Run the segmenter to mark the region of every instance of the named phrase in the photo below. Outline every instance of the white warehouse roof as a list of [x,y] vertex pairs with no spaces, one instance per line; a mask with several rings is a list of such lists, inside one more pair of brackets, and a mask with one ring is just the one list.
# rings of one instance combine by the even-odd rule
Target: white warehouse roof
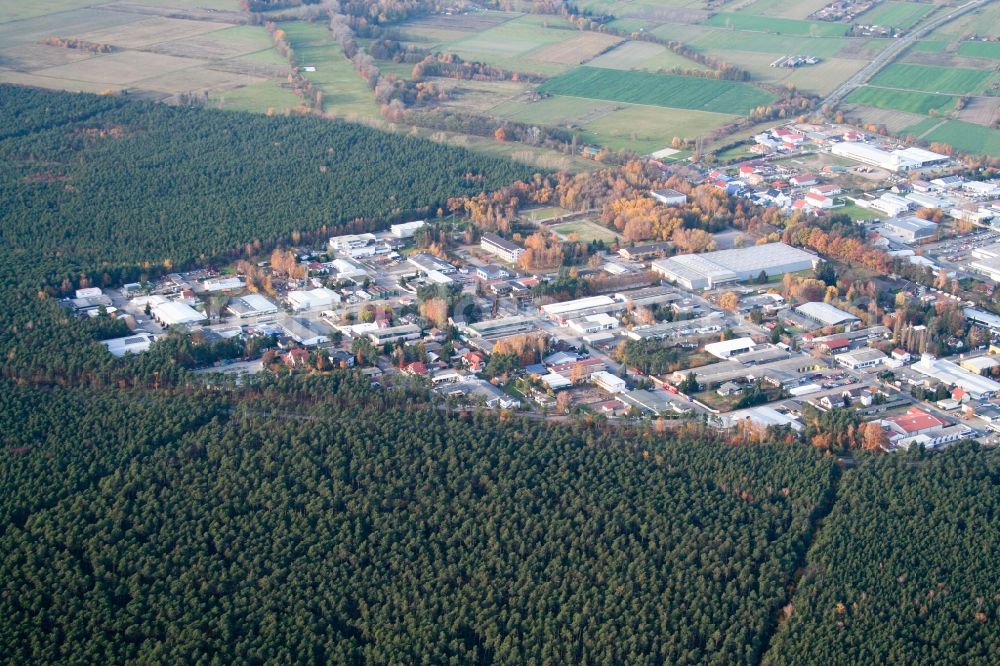
[[288,299],[293,309],[300,310],[331,306],[335,303],[339,303],[341,299],[337,293],[325,287],[322,287],[310,290],[297,290],[288,292]]
[[770,276],[783,273],[805,270],[813,267],[818,258],[812,253],[778,242],[693,255],[687,254],[652,262],[652,267],[669,279],[673,279],[690,288],[713,287],[720,284],[751,279],[763,271]]
[[708,353],[719,358],[728,358],[734,354],[754,349],[757,345],[751,338],[745,337],[743,338],[736,338],[704,345],[704,350]]
[[549,315],[559,315],[595,307],[608,306],[615,305],[616,302],[609,296],[594,296],[562,302],[548,304],[541,307],[544,312]]
[[187,304],[175,301],[168,301],[152,305],[151,309],[153,316],[167,326],[196,323],[204,320],[205,316]]
[[850,313],[823,302],[809,302],[795,308],[796,311],[825,325],[830,326],[848,322],[857,322],[861,320],[858,317]]

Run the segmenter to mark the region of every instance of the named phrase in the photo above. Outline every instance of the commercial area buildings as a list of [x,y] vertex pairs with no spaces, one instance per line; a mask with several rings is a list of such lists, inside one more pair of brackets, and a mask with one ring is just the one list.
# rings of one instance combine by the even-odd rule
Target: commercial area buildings
[[922,168],[948,162],[950,158],[945,155],[914,147],[901,150],[887,151],[872,145],[858,142],[841,142],[833,145],[831,149],[832,154],[856,161],[861,163],[895,172],[903,172],[918,168]]
[[907,243],[914,243],[931,238],[935,235],[938,226],[936,223],[913,216],[891,218],[884,221],[882,225],[884,230],[893,236]]
[[814,268],[819,259],[816,255],[790,246],[784,243],[770,243],[762,245],[697,254],[685,254],[652,262],[652,269],[668,280],[691,290],[715,288],[719,286],[748,280],[756,277],[763,271],[768,277]]
[[860,323],[860,318],[850,313],[824,302],[807,302],[793,309],[794,311],[824,326],[851,325]]
[[964,369],[958,365],[949,361],[937,358],[929,354],[923,354],[920,361],[910,367],[921,374],[933,377],[946,385],[952,385],[962,388],[972,399],[979,400],[996,397],[1000,392],[1000,383]]
[[227,306],[227,310],[232,314],[240,318],[244,318],[272,314],[278,313],[278,307],[268,299],[258,294],[248,294],[241,297],[232,299]]
[[517,263],[520,257],[525,251],[525,249],[493,233],[483,233],[481,240],[481,248],[510,263]]

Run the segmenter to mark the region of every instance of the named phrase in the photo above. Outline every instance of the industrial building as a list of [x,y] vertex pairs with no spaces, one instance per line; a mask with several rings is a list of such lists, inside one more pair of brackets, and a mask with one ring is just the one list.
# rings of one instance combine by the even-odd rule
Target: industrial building
[[514,316],[490,320],[486,320],[465,325],[462,328],[464,334],[474,337],[497,337],[517,334],[535,330],[537,326],[534,318],[526,316]]
[[670,206],[678,206],[686,204],[687,200],[686,195],[673,189],[667,188],[656,190],[651,190],[650,194],[657,202]]
[[241,289],[245,287],[244,281],[237,277],[228,276],[230,277],[220,277],[207,279],[203,281],[201,285],[204,290],[209,292],[226,291]]
[[974,400],[988,399],[1000,394],[1000,383],[993,380],[968,371],[951,362],[937,358],[929,354],[923,354],[921,360],[911,366],[913,370],[927,376],[933,377],[944,384],[957,386],[961,388]]
[[704,345],[704,351],[720,359],[726,359],[741,354],[752,351],[757,345],[750,337],[738,338],[712,343]]
[[871,145],[857,142],[842,142],[833,145],[831,149],[832,154],[850,159],[861,163],[895,172],[904,172],[913,169],[947,163],[950,159],[948,156],[913,147],[902,150],[886,151]]
[[307,347],[318,345],[329,341],[329,327],[322,323],[302,318],[285,318],[277,324],[284,330],[288,337]]
[[973,249],[971,253],[973,259],[968,262],[969,268],[987,277],[993,281],[1000,283],[1000,243],[996,243],[979,248]]
[[568,326],[574,331],[580,335],[585,335],[613,329],[619,327],[619,321],[614,317],[606,313],[600,313],[585,316],[581,318],[568,321]]
[[164,327],[200,323],[206,319],[205,315],[185,303],[177,301],[169,301],[162,297],[153,297],[160,300],[150,300],[151,316]]
[[232,299],[227,306],[227,310],[234,315],[240,318],[245,318],[270,314],[274,314],[278,312],[278,307],[268,299],[258,294],[249,294],[238,298]]
[[865,348],[847,352],[834,356],[834,359],[841,365],[852,370],[859,370],[879,365],[883,363],[887,358],[885,354],[878,350]]
[[155,335],[144,332],[137,332],[136,334],[123,337],[110,339],[101,341],[111,354],[117,357],[121,357],[129,353],[136,354],[147,351],[155,340]]
[[502,259],[510,263],[516,263],[520,257],[525,251],[525,249],[493,233],[483,233],[481,240],[481,248]]
[[590,380],[596,385],[609,393],[614,394],[624,393],[627,389],[627,385],[624,379],[605,371],[599,371],[591,374]]
[[379,328],[366,332],[366,334],[373,344],[378,345],[418,339],[421,334],[421,328],[415,324],[406,324],[393,327]]
[[589,315],[624,310],[626,306],[625,303],[616,301],[608,295],[588,297],[567,301],[543,305],[541,309],[547,317],[562,324],[566,324],[569,320],[581,318]]
[[750,247],[716,251],[702,254],[685,254],[652,262],[652,269],[668,280],[689,289],[707,289],[755,278],[763,271],[768,277],[814,268],[819,260],[816,255],[790,246],[784,243],[770,243]]
[[415,232],[427,224],[422,220],[420,221],[416,221],[391,225],[390,230],[393,236],[400,239],[409,238],[413,237],[417,233]]
[[938,227],[936,223],[913,216],[907,216],[885,220],[882,225],[885,232],[907,243],[914,243],[933,237]]
[[772,407],[764,405],[732,412],[723,418],[725,423],[730,426],[735,426],[743,421],[747,421],[761,428],[787,426],[796,431],[802,430],[803,424],[796,418],[778,411]]
[[847,325],[848,326],[860,323],[861,319],[850,313],[824,302],[807,302],[793,309],[794,311],[814,321],[823,326]]
[[308,290],[302,290],[290,291],[288,294],[288,301],[293,310],[302,310],[322,308],[328,308],[341,302],[341,298],[339,294],[325,287]]
[[446,275],[456,273],[457,269],[451,264],[433,255],[425,253],[418,253],[409,257],[408,262],[418,269],[425,272],[436,271]]
[[331,250],[345,252],[354,249],[365,247],[372,243],[376,240],[376,235],[369,233],[353,234],[333,237],[329,239],[329,246]]

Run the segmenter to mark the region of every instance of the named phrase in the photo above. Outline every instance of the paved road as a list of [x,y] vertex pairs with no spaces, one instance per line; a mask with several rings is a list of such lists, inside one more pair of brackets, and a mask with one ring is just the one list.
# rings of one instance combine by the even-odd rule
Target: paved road
[[985,5],[993,0],[973,0],[951,10],[923,25],[916,27],[904,36],[895,40],[870,63],[840,86],[821,103],[832,108],[841,102],[850,92],[871,80],[876,74],[894,61],[915,42],[934,30],[967,13]]

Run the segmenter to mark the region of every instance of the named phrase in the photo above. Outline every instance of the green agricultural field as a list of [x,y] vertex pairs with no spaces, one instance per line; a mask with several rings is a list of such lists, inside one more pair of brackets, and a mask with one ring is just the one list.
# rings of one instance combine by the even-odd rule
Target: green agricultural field
[[896,63],[890,65],[875,77],[872,84],[877,86],[931,92],[962,94],[972,94],[982,91],[988,81],[995,75],[991,72],[970,69],[941,67]]
[[969,41],[961,43],[957,53],[962,56],[987,58],[1000,60],[1000,42],[990,42]]
[[894,27],[902,29],[908,29],[917,23],[925,16],[935,9],[935,5],[906,2],[886,2],[876,6],[873,10],[866,12],[857,18],[857,22],[865,24],[871,24]]
[[380,118],[377,105],[367,84],[356,72],[326,28],[324,24],[297,21],[282,23],[283,28],[299,62],[305,65],[316,67],[316,71],[303,74],[324,92],[324,110],[340,117],[355,116]]
[[914,44],[911,48],[912,51],[928,53],[943,53],[948,46],[948,42],[944,41],[920,40]]
[[602,117],[583,125],[584,140],[614,149],[632,150],[641,154],[648,154],[670,146],[674,137],[693,139],[706,134],[734,120],[736,116],[726,114],[645,106],[630,106]]
[[641,70],[650,71],[667,70],[674,68],[706,70],[706,66],[677,54],[658,44],[640,41],[628,41],[601,55],[589,61],[587,66],[624,70]]
[[272,109],[279,114],[299,106],[302,100],[292,91],[282,87],[277,81],[266,81],[233,90],[215,93],[210,96],[210,106],[231,111],[240,111],[263,112]]
[[[778,55],[806,54],[826,58],[832,57],[849,45],[857,41],[843,37],[812,37],[783,34],[777,35],[745,31],[732,31],[719,28],[713,28],[687,38],[683,38],[683,41],[700,50],[707,50],[723,48],[727,50],[751,52]],[[739,60],[733,61],[739,66]]]
[[805,20],[811,14],[829,4],[829,0],[797,0],[793,3],[786,0],[755,0],[748,5],[738,10],[739,14],[749,14],[763,16]]
[[574,234],[578,237],[580,241],[587,242],[598,240],[606,242],[612,242],[619,238],[617,234],[610,230],[589,220],[578,220],[560,225],[554,228],[557,233],[567,236]]
[[559,77],[549,80],[540,87],[541,91],[554,94],[631,103],[745,115],[754,107],[769,104],[774,98],[768,93],[748,84],[691,77],[652,74],[641,72],[629,72],[587,67],[579,67]]
[[[495,58],[515,58],[546,46],[568,40],[580,34],[571,24],[557,17],[545,17],[549,21],[543,21],[537,16],[523,16],[495,27],[448,44],[446,48],[456,52],[466,58],[490,62]],[[524,67],[530,71],[530,67]]]
[[989,155],[1000,159],[1000,130],[992,129],[983,126],[955,120],[947,120],[936,128],[924,134],[923,140],[927,142],[938,142],[950,145],[960,151],[975,155]]
[[490,110],[490,114],[524,123],[554,126],[578,125],[613,112],[623,105],[612,101],[581,99],[577,97],[569,97],[557,95],[532,102],[516,101],[505,102]]
[[954,107],[955,96],[932,94],[865,86],[856,89],[845,99],[848,103],[857,104],[927,115],[933,110],[939,112]]
[[845,24],[816,21],[817,22],[760,16],[748,14],[720,12],[715,14],[703,24],[737,30],[743,30],[817,37],[825,37],[842,36],[846,34],[848,28]]

